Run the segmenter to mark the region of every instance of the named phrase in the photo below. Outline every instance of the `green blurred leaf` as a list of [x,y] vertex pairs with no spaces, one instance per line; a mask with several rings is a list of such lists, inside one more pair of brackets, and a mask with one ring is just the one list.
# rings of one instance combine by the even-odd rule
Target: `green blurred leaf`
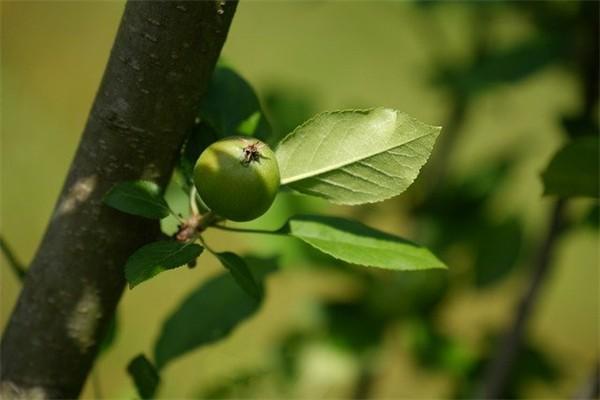
[[[164,324],[155,346],[154,353],[158,368],[163,368],[167,363],[180,356],[199,347],[215,342],[225,337],[243,321],[255,313],[259,309],[261,302],[250,296],[236,283],[230,274],[226,273],[215,277],[202,284],[189,295],[168,318]],[[267,275],[277,269],[273,259],[262,259],[253,257],[249,262],[257,281],[262,282]]]
[[244,290],[252,297],[258,301],[262,296],[262,288],[257,282],[243,259],[235,253],[229,252],[223,252],[221,253],[216,253],[216,255],[225,268],[229,270],[234,279],[240,286]]
[[437,269],[432,269],[413,274],[391,274],[383,279],[377,279],[370,285],[367,293],[370,312],[380,314],[391,320],[414,315],[427,315],[433,312],[438,306],[442,306],[449,289],[448,275],[445,270]]
[[439,332],[431,322],[425,319],[418,318],[413,320],[407,321],[407,341],[410,349],[417,362],[423,367],[434,370],[444,370],[455,376],[460,376],[466,373],[476,365],[477,361],[476,355],[463,343],[452,337]]
[[133,380],[139,395],[143,399],[150,399],[154,398],[156,391],[160,382],[160,377],[158,372],[152,363],[142,354],[140,354],[130,361],[127,367],[127,371]]
[[477,237],[477,244],[475,266],[475,283],[478,288],[485,288],[491,286],[507,276],[513,269],[519,257],[522,245],[523,237],[523,226],[517,218],[513,217],[498,224],[487,226],[482,226]]
[[201,106],[200,117],[212,126],[220,138],[235,135],[244,135],[253,136],[265,141],[269,137],[271,130],[262,110],[257,96],[251,86],[238,74],[230,68],[221,66],[216,68]]
[[447,268],[444,264],[425,248],[399,237],[376,230],[357,222],[335,217],[321,216],[296,216],[289,220],[286,227],[287,233],[334,257],[353,264],[396,270],[422,270],[434,268]]
[[283,185],[288,185],[298,192],[324,198],[334,203],[353,205],[381,201],[400,194],[410,186],[427,160],[441,128],[424,124],[403,113],[390,109],[379,108],[371,110],[330,112],[319,114],[297,128],[280,143],[276,150]]
[[133,255],[129,257],[125,266],[125,275],[131,289],[141,283],[166,270],[179,267],[195,260],[203,252],[203,247],[194,243],[186,243],[175,241],[158,241],[144,246],[137,250]]
[[434,79],[435,83],[446,86],[458,92],[471,95],[480,94],[501,84],[518,82],[532,75],[552,63],[560,61],[565,49],[565,40],[557,35],[545,35],[539,37],[535,37],[525,41],[521,41],[511,47],[498,49],[490,52],[482,57],[476,59],[470,64],[463,66],[442,66],[441,70]]
[[196,162],[201,153],[211,144],[218,140],[219,137],[215,130],[205,121],[198,121],[190,130],[187,136],[187,138],[182,148],[177,167],[184,179],[184,191],[189,192],[193,183],[193,170]]
[[544,194],[551,195],[556,195],[566,197],[580,196],[589,197],[599,197],[599,191],[600,182],[599,171],[599,147],[600,145],[598,136],[588,136],[575,139],[569,142],[554,155],[547,168],[542,174],[542,178],[544,185]]
[[600,207],[597,203],[596,205],[592,206],[585,216],[583,222],[584,226],[586,226],[594,229],[598,229],[600,226]]
[[386,321],[373,313],[359,298],[358,301],[331,301],[323,305],[328,329],[327,335],[328,339],[332,340],[341,349],[355,353],[359,353],[377,347],[380,343],[385,327]]
[[115,185],[104,197],[104,203],[114,208],[123,212],[152,219],[161,219],[169,215],[170,212],[169,207],[162,196],[161,190],[159,186],[153,182],[141,180],[131,181],[121,182]]
[[225,377],[223,377],[216,381],[212,381],[209,385],[196,393],[192,398],[199,399],[209,399],[213,400],[220,399],[245,399],[256,398],[256,390],[261,388],[254,387],[260,384],[263,380],[272,378],[273,371],[258,370],[252,367],[252,369],[240,371],[233,371]]
[[581,137],[597,135],[599,128],[598,123],[594,119],[587,115],[574,114],[561,117],[561,123],[564,129],[567,133],[571,139],[573,139]]
[[264,105],[270,121],[273,128],[273,132],[268,143],[275,145],[284,137],[291,132],[304,121],[308,120],[313,115],[317,112],[315,104],[315,99],[305,91],[306,87],[286,87],[276,86],[266,90],[264,96]]

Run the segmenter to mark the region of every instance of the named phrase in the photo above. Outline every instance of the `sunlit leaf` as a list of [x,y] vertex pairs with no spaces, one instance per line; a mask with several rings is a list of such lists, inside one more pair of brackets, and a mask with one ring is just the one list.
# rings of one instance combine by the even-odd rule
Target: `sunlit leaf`
[[152,181],[136,180],[138,181],[131,181],[121,182],[115,185],[105,196],[103,200],[105,204],[124,212],[152,219],[161,219],[169,215],[169,208],[162,195],[160,187]]
[[154,396],[160,382],[160,377],[158,372],[152,363],[142,354],[141,354],[132,359],[128,365],[127,370],[133,380],[139,395],[143,399],[152,399]]
[[371,110],[330,112],[320,114],[297,128],[281,142],[276,151],[280,168],[282,183],[301,193],[324,198],[335,203],[351,205],[381,201],[401,193],[410,186],[427,160],[441,128],[427,125],[396,110],[381,108]]
[[125,275],[131,289],[141,283],[166,270],[176,268],[194,261],[203,252],[203,247],[194,243],[185,243],[172,240],[174,241],[160,241],[148,244],[137,250],[133,255],[129,257],[125,266]]
[[422,270],[447,267],[426,248],[396,236],[373,229],[357,222],[335,217],[317,216],[298,216],[290,219],[287,226],[289,234],[334,257],[349,263],[401,271],[416,270]]
[[581,137],[573,140],[569,142],[555,154],[550,163],[542,175],[544,186],[544,193],[548,195],[557,195],[567,197],[575,196],[594,197],[598,198],[599,194],[600,179],[599,174],[599,159],[600,145],[598,135]]

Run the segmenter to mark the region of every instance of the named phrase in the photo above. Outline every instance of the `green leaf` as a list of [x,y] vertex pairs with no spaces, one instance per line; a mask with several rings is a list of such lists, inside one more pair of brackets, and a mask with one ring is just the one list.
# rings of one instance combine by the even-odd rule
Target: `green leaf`
[[[226,273],[215,277],[204,283],[192,292],[174,312],[163,325],[162,330],[156,343],[154,352],[157,366],[162,369],[167,363],[180,356],[199,347],[215,342],[225,337],[243,321],[253,315],[259,309],[261,302],[250,296],[236,283],[230,274]],[[258,266],[253,271],[256,278],[261,281],[270,273],[277,269],[272,259],[258,260],[252,257],[252,264]]]
[[600,145],[598,136],[587,136],[572,140],[556,153],[549,165],[542,174],[542,178],[544,185],[544,194],[549,195],[557,195],[565,197],[580,196],[597,198],[599,195],[599,147]]
[[475,251],[474,273],[475,285],[482,290],[500,282],[512,272],[516,265],[520,255],[523,244],[523,228],[521,222],[515,217],[511,217],[506,220],[499,223],[495,223],[485,224],[482,220],[475,235],[474,241],[476,246]]
[[123,212],[152,219],[161,219],[169,215],[170,212],[169,207],[162,196],[160,187],[153,182],[141,180],[135,181],[127,181],[116,184],[105,196],[103,200],[105,204]]
[[209,85],[208,91],[201,106],[200,118],[208,122],[216,131],[220,138],[235,135],[243,135],[254,136],[263,140],[267,139],[270,134],[271,130],[262,110],[257,96],[252,88],[241,76],[231,69],[226,67],[217,67]]
[[160,377],[158,372],[152,363],[142,354],[140,354],[130,361],[127,367],[127,371],[133,380],[139,395],[143,399],[152,399],[154,396],[160,382]]
[[193,261],[202,253],[203,247],[197,244],[174,241],[158,241],[144,246],[137,250],[133,255],[129,257],[125,266],[125,275],[131,289],[141,283],[166,270],[176,268]]
[[447,267],[427,249],[404,239],[371,228],[357,222],[335,217],[317,216],[297,216],[290,219],[287,226],[289,234],[334,257],[349,263],[401,271],[412,270],[421,270]]
[[223,266],[229,270],[235,280],[240,286],[244,290],[252,297],[258,301],[262,296],[262,288],[256,281],[250,270],[243,259],[236,254],[229,252],[223,252],[221,253],[216,253],[216,255],[223,265]]
[[306,91],[306,87],[283,87],[278,85],[269,88],[264,91],[264,107],[269,116],[269,121],[273,131],[270,137],[269,144],[275,145],[296,127],[307,120],[317,112],[314,97]]
[[205,121],[200,121],[192,126],[188,132],[187,138],[182,148],[177,167],[183,178],[183,189],[188,194],[193,184],[193,170],[196,162],[201,153],[211,144],[220,139],[220,137],[210,125]]
[[297,128],[282,141],[276,151],[280,168],[282,184],[288,185],[298,192],[324,198],[334,203],[352,205],[376,202],[398,195],[410,186],[427,160],[441,128],[427,125],[416,120],[403,113],[392,109],[378,108],[373,110],[329,112],[320,114]]
[[437,74],[434,78],[434,82],[464,94],[475,95],[481,94],[500,85],[519,82],[533,75],[544,68],[554,63],[559,62],[564,55],[566,41],[559,35],[542,35],[524,40],[512,46],[496,49],[485,53],[480,57],[475,57],[472,63],[465,65],[456,65],[440,66]]

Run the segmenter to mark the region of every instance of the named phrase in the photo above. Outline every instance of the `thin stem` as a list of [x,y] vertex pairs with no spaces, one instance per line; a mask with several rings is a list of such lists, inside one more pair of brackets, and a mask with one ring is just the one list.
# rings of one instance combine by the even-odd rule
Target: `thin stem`
[[196,200],[197,190],[195,186],[196,185],[192,185],[189,196],[189,202],[190,212],[194,215],[199,215],[200,213],[197,204]]
[[251,229],[237,228],[229,227],[222,225],[220,225],[216,224],[211,226],[214,228],[222,230],[234,232],[243,233],[265,234],[278,235],[287,234],[282,230],[284,229],[279,229],[274,231],[258,229]]
[[179,223],[184,223],[184,221],[182,217],[173,210],[172,210],[170,206],[168,207],[169,211],[174,218],[178,220]]
[[203,247],[207,249],[211,254],[216,255],[215,251],[207,244],[204,238],[200,235],[198,235],[197,238],[203,246]]
[[221,220],[221,218],[211,211],[206,212],[208,213],[203,214],[200,218],[198,222],[197,228],[196,228],[198,232],[201,232],[205,230],[210,226],[215,226],[214,224],[220,220]]
[[0,248],[2,252],[5,256],[11,269],[16,276],[21,282],[23,280],[26,274],[26,270],[23,265],[19,261],[10,247],[2,236],[0,236]]

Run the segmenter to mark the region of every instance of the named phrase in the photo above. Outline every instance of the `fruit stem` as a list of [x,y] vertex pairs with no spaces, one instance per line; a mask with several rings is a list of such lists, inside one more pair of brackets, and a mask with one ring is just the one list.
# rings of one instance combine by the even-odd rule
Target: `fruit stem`
[[245,233],[266,234],[280,235],[285,234],[285,233],[282,228],[274,231],[257,229],[248,229],[228,227],[223,225],[214,224],[212,227],[222,230],[241,233]]
[[190,211],[193,215],[198,215],[200,214],[196,200],[197,192],[195,185],[192,185],[192,187],[190,191],[189,199],[189,203]]

